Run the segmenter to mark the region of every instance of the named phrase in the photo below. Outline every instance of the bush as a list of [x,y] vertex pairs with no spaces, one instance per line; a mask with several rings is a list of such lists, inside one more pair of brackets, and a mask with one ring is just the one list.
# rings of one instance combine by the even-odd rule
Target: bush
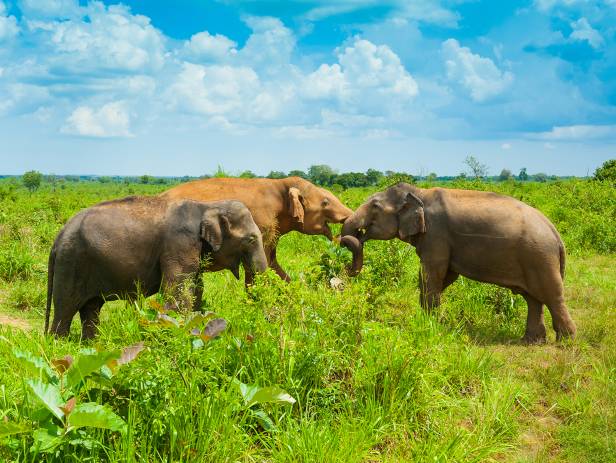
[[596,169],[594,175],[594,180],[607,181],[616,184],[616,159],[610,159],[612,160],[605,161],[602,166]]

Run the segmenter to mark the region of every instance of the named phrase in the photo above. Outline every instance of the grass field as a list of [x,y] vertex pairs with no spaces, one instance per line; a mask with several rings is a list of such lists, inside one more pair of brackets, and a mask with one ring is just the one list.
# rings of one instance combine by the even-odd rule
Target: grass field
[[[268,271],[248,292],[228,271],[206,275],[203,307],[229,322],[221,337],[202,342],[181,325],[185,315],[177,315],[180,325],[143,322],[158,305],[156,297],[130,304],[117,301],[104,306],[99,336],[92,344],[79,344],[79,317],[74,320],[70,338],[59,340],[42,335],[48,251],[59,228],[78,210],[105,199],[136,193],[154,194],[164,186],[78,183],[51,192],[49,185],[32,194],[0,184],[0,461],[106,461],[121,462],[188,461],[387,462],[410,461],[451,462],[616,462],[616,189],[608,183],[569,179],[561,182],[448,183],[442,186],[493,190],[514,196],[542,210],[560,230],[568,250],[566,300],[579,331],[576,340],[557,344],[549,327],[547,345],[525,346],[518,342],[524,331],[526,311],[524,301],[506,290],[461,278],[445,292],[443,305],[430,316],[419,308],[417,284],[418,260],[412,248],[399,241],[367,243],[366,264],[360,276],[350,280],[342,271],[351,254],[321,238],[292,233],[282,238],[278,258],[294,280],[286,285]],[[136,359],[112,372],[105,366],[71,389],[63,382],[62,397],[52,397],[49,361],[71,355],[90,359],[142,341],[146,347]],[[78,405],[93,401],[123,419],[127,425],[100,418],[99,427],[81,427],[42,411],[42,402],[67,401],[74,395]],[[356,208],[373,189],[349,189],[338,194],[349,207]],[[336,275],[343,280],[344,289],[332,289],[328,281]],[[249,389],[251,385],[283,389]]]

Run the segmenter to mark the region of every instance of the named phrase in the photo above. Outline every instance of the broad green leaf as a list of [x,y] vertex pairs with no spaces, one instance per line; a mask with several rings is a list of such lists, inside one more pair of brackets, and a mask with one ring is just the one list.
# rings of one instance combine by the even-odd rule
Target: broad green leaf
[[276,427],[272,420],[263,410],[253,410],[252,414],[256,419],[265,431],[275,431]]
[[186,321],[185,326],[186,329],[189,330],[198,326],[199,326],[214,315],[214,312],[209,311],[204,313],[196,313],[193,315]]
[[89,377],[92,373],[97,372],[110,361],[118,359],[121,355],[120,351],[113,351],[109,352],[100,352],[89,354],[81,354],[65,375],[67,388],[72,388],[79,384],[82,381]]
[[156,321],[160,326],[165,327],[175,327],[175,328],[179,327],[179,322],[174,318],[166,314],[158,314],[156,320]]
[[283,390],[277,386],[271,386],[269,387],[259,388],[253,395],[251,399],[246,404],[247,407],[257,404],[270,403],[284,403],[293,404],[297,401],[293,397]]
[[29,373],[38,377],[43,378],[49,381],[57,381],[57,376],[53,370],[43,358],[35,356],[28,352],[22,351],[18,349],[14,349],[13,352],[15,356],[23,367],[28,370]]
[[86,427],[92,427],[112,430],[115,431],[125,432],[127,424],[109,408],[106,406],[91,402],[82,404],[76,405],[72,412],[68,417],[68,425],[75,428]]
[[254,385],[248,385],[239,381],[239,380],[235,379],[234,381],[238,386],[243,399],[245,404],[249,403],[253,398],[255,394],[258,390],[258,386]]
[[27,425],[23,424],[8,422],[4,422],[0,421],[0,437],[8,436],[10,435],[19,434],[31,431],[31,427]]
[[201,339],[197,338],[199,339],[193,339],[192,342],[192,346],[193,350],[197,350],[201,349],[204,345],[204,343]]
[[26,383],[36,398],[56,417],[62,421],[64,414],[60,407],[64,405],[64,401],[61,396],[59,388],[55,385],[43,382],[37,379],[38,380],[28,380]]
[[62,442],[63,434],[63,428],[52,423],[47,423],[47,424],[37,429],[33,433],[34,443],[32,447],[33,450],[43,452],[49,452],[54,450]]

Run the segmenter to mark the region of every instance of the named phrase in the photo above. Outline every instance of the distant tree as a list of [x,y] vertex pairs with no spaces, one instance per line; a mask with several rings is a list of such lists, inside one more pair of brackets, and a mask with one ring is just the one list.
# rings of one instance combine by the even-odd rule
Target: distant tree
[[381,180],[384,176],[384,174],[380,171],[373,169],[368,169],[366,172],[366,178],[369,184],[372,185],[377,185]]
[[610,181],[616,185],[616,159],[612,159],[604,162],[601,167],[597,168],[594,173],[594,179],[601,181]]
[[153,183],[152,182],[153,178],[151,176],[147,175],[142,175],[140,178],[140,183],[145,184]]
[[22,175],[22,181],[24,185],[31,193],[39,188],[42,180],[43,176],[40,172],[33,170],[27,172]]
[[499,176],[499,180],[504,181],[509,180],[512,176],[511,170],[503,168],[505,169],[502,169],[500,174]]
[[64,177],[67,182],[72,182],[76,183],[80,181],[80,180],[79,176],[73,175],[66,175]]
[[467,178],[467,174],[465,172],[461,172],[458,176],[457,178],[462,180],[466,180]]
[[521,181],[527,181],[528,179],[527,169],[526,167],[522,167],[518,175],[518,179]]
[[112,181],[111,177],[107,176],[102,176],[97,178],[100,183],[110,183]]
[[256,178],[257,176],[250,170],[244,170],[239,176],[239,178]]
[[280,171],[270,171],[270,172],[267,176],[267,178],[274,179],[279,179],[286,178],[286,174],[284,172]]
[[364,187],[369,185],[367,177],[364,173],[358,172],[350,172],[341,174],[335,176],[334,181],[345,189],[356,187]]
[[479,179],[487,176],[488,170],[487,165],[483,164],[473,156],[469,155],[465,159],[464,163],[469,167],[471,175],[476,179]]
[[379,184],[379,188],[386,188],[402,182],[411,184],[415,183],[415,178],[411,175],[404,172],[386,171],[386,175],[382,179]]
[[534,180],[538,182],[544,183],[545,182],[549,179],[548,178],[547,174],[543,173],[537,173],[533,175]]
[[437,174],[433,172],[431,172],[426,178],[427,181],[430,182],[434,182],[437,178]]
[[156,184],[163,185],[167,183],[167,179],[166,179],[163,177],[157,177],[154,183]]
[[294,176],[306,179],[308,179],[308,175],[303,171],[301,170],[291,170],[288,174],[289,177],[293,177]]
[[330,185],[333,183],[333,179],[336,173],[330,166],[326,165],[314,165],[309,167],[308,175],[309,179],[314,183],[321,186],[326,185]]

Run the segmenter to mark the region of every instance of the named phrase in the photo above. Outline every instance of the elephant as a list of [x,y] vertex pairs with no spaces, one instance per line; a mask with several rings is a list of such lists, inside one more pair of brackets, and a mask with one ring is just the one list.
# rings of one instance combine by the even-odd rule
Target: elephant
[[413,245],[420,260],[420,304],[428,310],[439,305],[441,293],[461,275],[474,280],[498,285],[524,297],[528,307],[526,330],[522,341],[528,343],[546,342],[546,335],[543,314],[543,304],[549,308],[557,338],[574,337],[576,329],[565,304],[563,293],[563,284],[565,265],[565,248],[560,236],[553,224],[539,211],[514,198],[490,192],[438,188],[420,189],[405,183],[400,183],[368,198],[343,224],[341,244],[353,251],[353,263],[349,274],[358,274],[363,263],[363,244],[368,240],[387,240],[396,238]]
[[[52,297],[55,309],[51,332],[62,337],[68,334],[73,317],[78,311],[82,322],[82,339],[95,337],[101,308],[105,301],[134,298],[139,291],[148,297],[162,289],[177,297],[176,301],[192,304],[199,309],[203,288],[201,272],[229,268],[238,279],[240,262],[252,272],[263,272],[267,267],[261,234],[248,209],[240,201],[200,202],[191,200],[169,201],[159,197],[132,196],[100,203],[79,212],[68,221],[56,237],[49,256],[45,332],[48,331]],[[194,281],[191,295],[185,296],[181,283]]]
[[[294,230],[309,235],[324,235],[331,241],[333,237],[328,223],[341,223],[354,212],[347,207],[333,194],[300,177],[289,177],[281,179],[251,178],[215,178],[198,180],[182,184],[163,192],[161,197],[171,199],[191,199],[205,201],[228,199],[239,200],[247,206],[263,235],[265,250],[269,265],[284,281],[289,281],[289,277],[277,261],[276,252],[277,243],[281,236]],[[250,284],[252,276],[246,273],[246,283]]]

